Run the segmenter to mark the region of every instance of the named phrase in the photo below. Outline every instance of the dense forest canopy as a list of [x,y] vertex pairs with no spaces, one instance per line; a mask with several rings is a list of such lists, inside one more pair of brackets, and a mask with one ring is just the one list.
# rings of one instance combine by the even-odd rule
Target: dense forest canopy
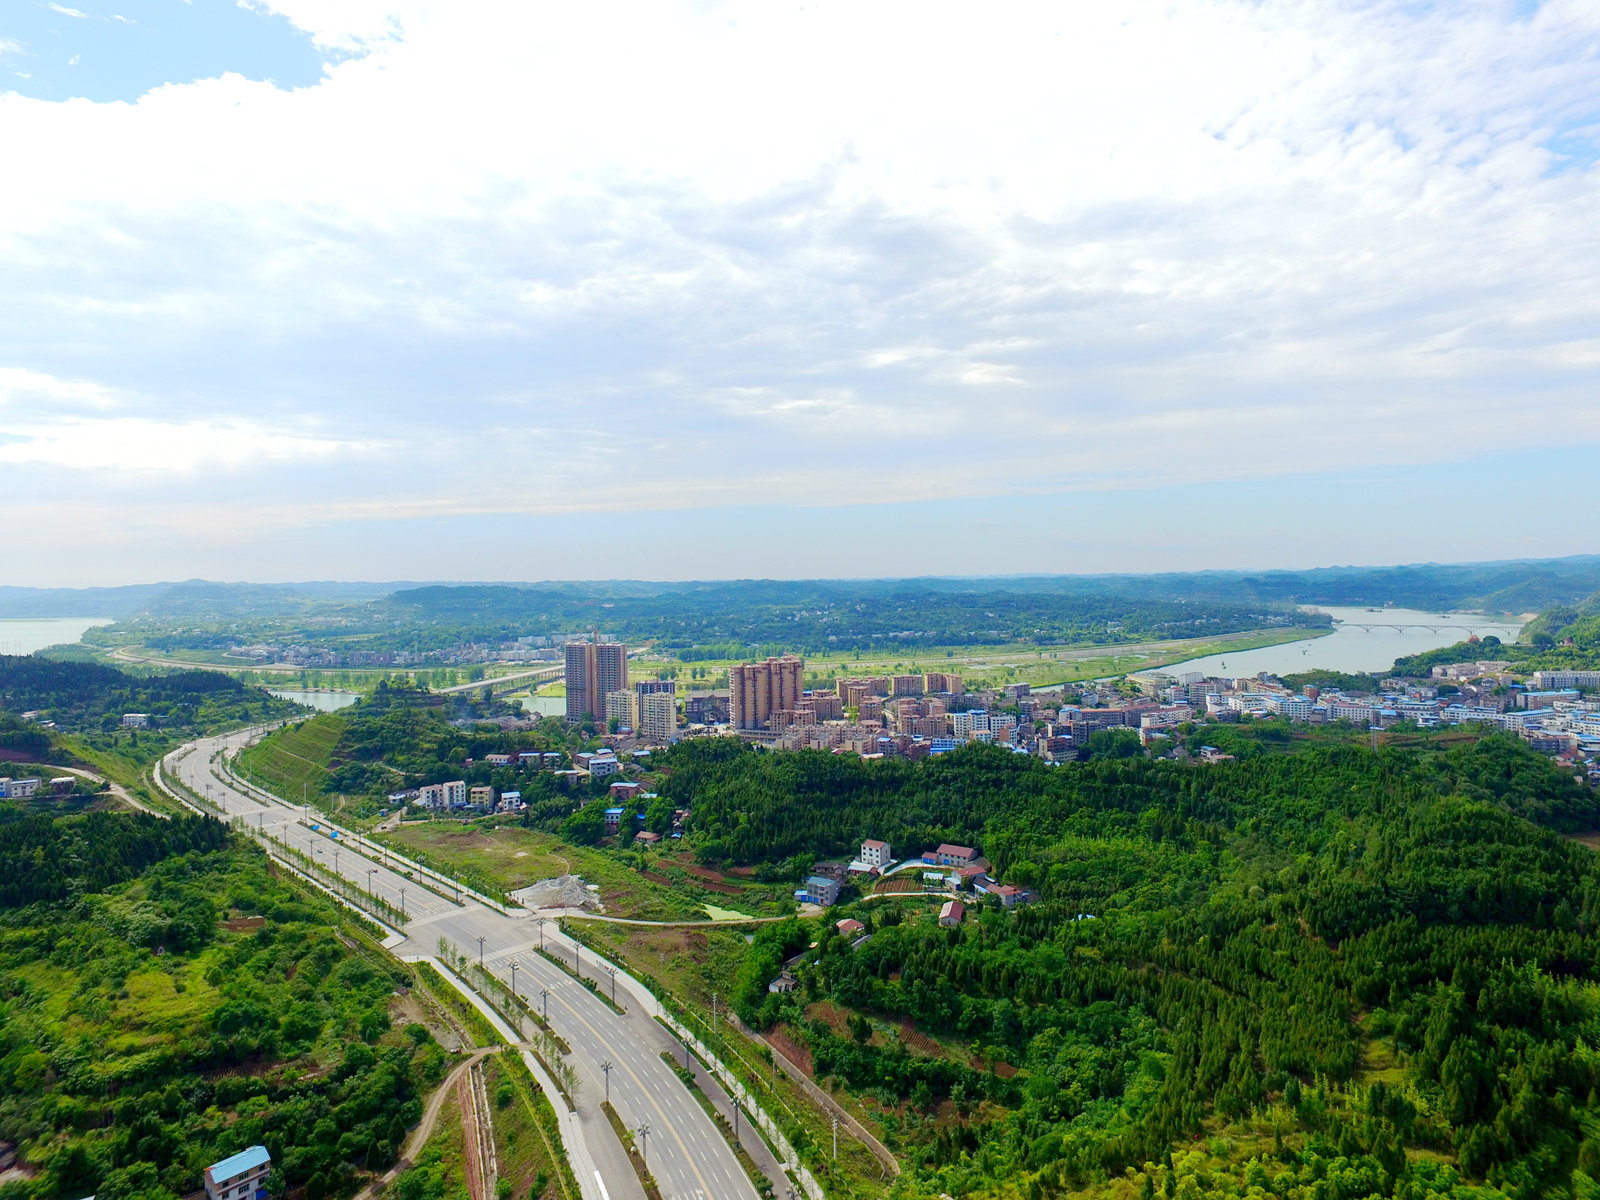
[[445,1053],[422,1025],[391,1028],[392,993],[411,978],[403,968],[338,931],[340,918],[327,900],[295,890],[270,873],[264,854],[209,819],[94,814],[51,821],[40,817],[0,827],[0,1061],[0,1139],[17,1146],[32,1173],[4,1184],[5,1200],[50,1200],[94,1194],[104,1200],[168,1200],[198,1190],[205,1165],[259,1142],[274,1155],[273,1194],[299,1193],[309,1200],[350,1194],[363,1171],[391,1166],[406,1129],[421,1113],[420,1095],[446,1071]]
[[[1583,1195],[1600,1172],[1600,1062],[1590,1049],[1600,1024],[1600,869],[1592,852],[1555,831],[1600,825],[1596,794],[1508,737],[1447,748],[1380,750],[1325,744],[1208,767],[1130,757],[1051,768],[1002,750],[975,746],[920,765],[687,745],[673,750],[665,791],[692,802],[696,844],[715,859],[757,863],[848,854],[864,835],[888,839],[901,857],[945,840],[978,846],[998,876],[1037,892],[1038,902],[1011,912],[981,906],[975,919],[949,930],[895,901],[849,907],[873,932],[859,947],[819,922],[797,994],[773,995],[764,986],[799,939],[774,926],[752,945],[735,1000],[748,1021],[778,1026],[806,1044],[819,1073],[916,1111],[958,1110],[960,1119],[896,1124],[916,1168],[907,1195],[1056,1195],[1156,1163],[1148,1185],[1235,1196],[1255,1181],[1278,1196]],[[1227,1178],[1170,1164],[1187,1140],[1256,1118],[1279,1127],[1279,1151]],[[914,1038],[881,1033],[904,1026],[968,1051],[932,1053]],[[818,1012],[823,1002],[850,1016],[848,1029]],[[1327,1185],[1345,1172],[1364,1182],[1350,1191]]]
[[0,709],[12,713],[37,712],[66,732],[116,729],[123,713],[140,712],[149,715],[154,726],[188,728],[281,715],[296,711],[293,706],[220,672],[198,671],[134,674],[95,662],[59,661],[44,657],[0,655]]

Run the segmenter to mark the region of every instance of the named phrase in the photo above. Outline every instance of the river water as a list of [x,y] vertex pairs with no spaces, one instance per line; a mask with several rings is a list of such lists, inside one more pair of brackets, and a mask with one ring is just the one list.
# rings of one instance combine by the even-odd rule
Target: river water
[[333,712],[353,704],[361,697],[356,693],[336,691],[273,689],[268,689],[272,695],[324,712]]
[[65,618],[36,618],[0,619],[0,654],[26,655],[53,645],[78,643],[86,629],[113,623],[110,618],[69,617]]
[[[1493,635],[1508,643],[1517,637],[1521,625],[1462,614],[1444,614],[1392,608],[1379,610],[1353,607],[1317,606],[1317,610],[1328,614],[1335,619],[1335,632],[1328,636],[1236,653],[1223,653],[1157,668],[1168,675],[1196,671],[1208,676],[1248,677],[1264,671],[1279,675],[1315,669],[1327,669],[1355,673],[1388,671],[1395,659],[1467,640],[1469,629],[1480,637]],[[1482,658],[1495,658],[1492,650],[1485,650]],[[1394,625],[1411,627],[1396,630]]]

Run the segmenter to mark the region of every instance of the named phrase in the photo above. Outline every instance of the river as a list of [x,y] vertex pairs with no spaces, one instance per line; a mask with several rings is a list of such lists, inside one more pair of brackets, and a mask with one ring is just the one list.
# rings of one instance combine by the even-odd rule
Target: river
[[[1463,614],[1443,614],[1393,608],[1377,610],[1355,607],[1315,606],[1335,619],[1335,632],[1323,637],[1235,653],[1229,652],[1155,668],[1170,675],[1197,671],[1207,676],[1248,677],[1264,671],[1277,675],[1321,669],[1355,673],[1388,671],[1396,658],[1465,641],[1469,629],[1482,637],[1491,634],[1506,642],[1515,640],[1521,625]],[[1493,651],[1484,651],[1482,658],[1493,659]],[[1398,630],[1393,625],[1411,627]]]
[[360,698],[358,693],[336,691],[273,689],[268,689],[272,695],[323,712],[333,712],[353,704]]
[[12,655],[26,655],[53,645],[77,643],[88,628],[112,624],[110,618],[65,617],[61,618],[34,618],[0,619],[0,653]]

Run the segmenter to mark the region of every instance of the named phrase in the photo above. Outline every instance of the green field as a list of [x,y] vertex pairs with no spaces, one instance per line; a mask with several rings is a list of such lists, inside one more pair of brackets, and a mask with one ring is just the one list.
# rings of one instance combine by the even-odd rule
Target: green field
[[308,796],[314,798],[322,794],[327,786],[328,769],[333,753],[346,726],[346,720],[338,714],[325,714],[283,729],[241,753],[237,766],[239,773],[255,783],[292,802]]

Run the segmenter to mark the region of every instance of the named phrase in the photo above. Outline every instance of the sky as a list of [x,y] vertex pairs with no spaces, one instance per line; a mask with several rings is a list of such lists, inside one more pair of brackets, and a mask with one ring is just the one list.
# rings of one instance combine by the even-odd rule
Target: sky
[[568,4],[378,0],[8,0],[0,13],[0,530],[9,583],[71,586],[172,578],[692,578],[1099,572],[1495,559],[1597,552],[1600,414],[1600,2],[1455,4],[1181,0],[991,5],[881,2]]

